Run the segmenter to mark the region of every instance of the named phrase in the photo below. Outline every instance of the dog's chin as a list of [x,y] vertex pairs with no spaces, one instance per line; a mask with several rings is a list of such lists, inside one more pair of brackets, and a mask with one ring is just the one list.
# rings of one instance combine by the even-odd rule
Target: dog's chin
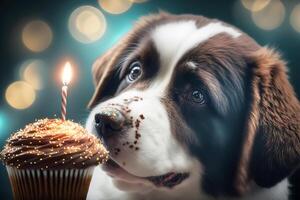
[[134,191],[136,190],[141,191],[141,188],[143,188],[143,192],[145,192],[155,188],[165,189],[171,189],[179,185],[186,180],[189,176],[189,172],[168,172],[164,174],[160,175],[151,176],[145,177],[137,176],[133,174],[130,173],[114,161],[111,159],[109,159],[108,162],[102,165],[102,169],[111,177],[112,177],[115,184],[119,189],[129,191]]

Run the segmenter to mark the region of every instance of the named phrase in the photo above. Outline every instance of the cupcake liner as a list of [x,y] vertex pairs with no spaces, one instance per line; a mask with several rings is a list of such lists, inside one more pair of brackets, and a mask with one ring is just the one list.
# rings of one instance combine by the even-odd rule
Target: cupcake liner
[[85,169],[73,169],[43,170],[17,169],[16,167],[6,166],[12,188],[13,194],[15,200],[40,200],[38,199],[47,200],[85,200],[86,198],[89,186],[93,173],[94,167],[90,167]]

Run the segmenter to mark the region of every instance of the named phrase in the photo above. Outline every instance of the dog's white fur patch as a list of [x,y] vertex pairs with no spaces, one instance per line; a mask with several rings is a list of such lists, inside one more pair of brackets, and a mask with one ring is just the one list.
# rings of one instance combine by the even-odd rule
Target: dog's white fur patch
[[[141,122],[138,130],[141,135],[136,146],[140,149],[136,151],[130,147],[121,145],[129,141],[132,145],[135,140],[135,128],[128,129],[125,134],[117,138],[110,144],[108,144],[108,149],[111,153],[111,158],[125,170],[131,174],[140,177],[157,176],[165,174],[169,172],[187,172],[191,173],[192,178],[189,178],[179,185],[174,191],[186,186],[182,192],[188,188],[194,187],[201,188],[200,183],[202,170],[198,160],[190,155],[174,136],[172,132],[168,114],[165,107],[160,101],[160,97],[153,94],[152,90],[139,91],[137,90],[129,90],[96,106],[90,113],[86,126],[89,132],[96,133],[94,126],[94,118],[95,114],[100,112],[101,109],[108,106],[113,107],[111,104],[124,104],[124,99],[130,99],[136,96],[140,97],[144,100],[136,101],[132,101],[126,105],[131,111],[127,117],[133,117],[134,122],[138,118]],[[145,180],[122,174],[118,174],[113,180],[114,186],[121,190],[135,192],[139,195],[145,191],[154,191],[158,189],[152,184]],[[121,149],[119,155],[114,155],[113,153],[115,146]],[[160,189],[162,195],[166,195],[170,190],[163,189]],[[194,190],[195,197],[200,195],[199,190]],[[145,117],[144,121],[140,119],[141,113]],[[98,182],[93,178],[92,186]],[[91,192],[90,196],[96,196]],[[118,109],[118,105],[114,105]],[[125,161],[126,165],[122,165]]]
[[[96,133],[94,129],[94,115],[99,112],[102,108],[109,106],[110,103],[121,104],[123,103],[123,99],[129,99],[135,96],[143,98],[143,101],[133,101],[128,106],[131,111],[128,115],[132,116],[134,121],[138,118],[141,122],[138,130],[141,136],[138,140],[138,144],[139,150],[137,151],[127,147],[122,146],[122,144],[128,142],[133,143],[135,140],[135,128],[128,129],[125,136],[120,137],[113,148],[111,150],[116,147],[121,148],[120,155],[113,159],[121,166],[123,162],[127,162],[124,168],[129,172],[137,176],[151,176],[164,174],[173,170],[182,171],[187,170],[187,166],[189,166],[191,158],[187,152],[179,143],[172,133],[168,115],[158,96],[154,96],[151,92],[145,91],[129,90],[96,106],[92,111],[87,122],[87,129],[92,132]],[[140,119],[140,114],[144,114],[145,120]]]
[[239,37],[241,34],[240,32],[233,28],[225,25],[219,22],[213,22],[199,28],[198,29],[194,21],[182,21],[180,22],[174,22],[159,26],[153,30],[152,35],[153,40],[160,57],[160,70],[157,76],[152,85],[152,89],[153,89],[158,93],[163,93],[167,87],[171,79],[174,70],[178,62],[182,56],[190,50],[214,36],[215,36],[221,33],[226,33],[235,38]]

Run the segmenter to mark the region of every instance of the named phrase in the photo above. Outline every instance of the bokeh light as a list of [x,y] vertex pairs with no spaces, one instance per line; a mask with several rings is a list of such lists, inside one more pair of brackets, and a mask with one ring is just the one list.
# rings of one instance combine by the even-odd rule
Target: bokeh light
[[25,109],[31,106],[35,100],[36,95],[35,92],[34,88],[31,85],[24,81],[16,81],[9,85],[7,89],[6,88],[5,96],[7,103],[12,107],[16,109]]
[[271,1],[272,0],[241,0],[243,6],[247,9],[253,12],[256,12],[261,10],[267,6]]
[[99,4],[103,10],[104,9],[107,12],[113,14],[120,14],[125,12],[130,9],[130,8],[132,5],[132,0],[98,0]]
[[20,72],[20,77],[31,85],[34,89],[39,90],[43,88],[43,75],[45,72],[45,64],[42,60],[36,59],[33,59],[26,61],[21,65]]
[[281,25],[284,20],[285,16],[285,8],[283,4],[280,0],[273,0],[263,9],[257,12],[252,12],[252,18],[255,24],[260,28],[266,30],[272,30],[277,28]]
[[91,6],[82,6],[73,11],[69,19],[69,30],[72,36],[77,40],[83,43],[91,43],[101,38],[105,32],[106,28],[106,20],[104,16],[99,9],[96,8]]
[[24,45],[30,50],[34,52],[40,52],[48,48],[52,41],[53,35],[51,30],[48,24],[43,21],[39,20],[34,20],[25,25],[22,32],[22,40]]
[[290,17],[290,23],[293,28],[298,32],[300,32],[300,4],[297,4],[293,9],[291,14]]

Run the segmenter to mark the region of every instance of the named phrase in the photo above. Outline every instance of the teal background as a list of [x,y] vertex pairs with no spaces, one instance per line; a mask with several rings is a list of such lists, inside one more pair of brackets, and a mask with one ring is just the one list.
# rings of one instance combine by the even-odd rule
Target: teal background
[[[146,3],[136,4],[128,11],[119,15],[112,15],[102,10],[106,17],[108,26],[105,35],[99,40],[90,44],[83,44],[75,40],[68,31],[68,19],[72,11],[82,5],[91,5],[101,9],[96,0],[63,0],[59,1],[49,0],[25,0],[1,0],[0,5],[0,100],[0,145],[1,149],[9,134],[21,128],[26,124],[40,118],[51,117],[60,113],[60,83],[56,78],[57,65],[62,58],[69,57],[77,63],[75,79],[70,86],[68,100],[68,117],[84,124],[88,112],[86,106],[93,92],[93,87],[91,75],[91,66],[94,60],[111,46],[132,27],[133,23],[141,16],[162,10],[178,14],[187,13],[198,14],[213,18],[217,18],[237,26],[254,38],[262,45],[267,45],[278,48],[288,62],[290,79],[298,95],[300,94],[300,34],[293,30],[288,21],[291,10],[298,1],[284,1],[286,8],[287,15],[283,24],[274,31],[265,31],[260,29],[252,22],[249,12],[242,7],[239,0],[230,0],[226,1],[214,0],[207,1],[201,0],[150,0]],[[4,93],[9,84],[19,79],[19,69],[22,62],[26,60],[35,58],[42,59],[46,64],[43,76],[46,87],[37,93],[37,98],[35,102],[30,108],[23,110],[17,110],[10,107],[5,100]],[[25,23],[33,19],[41,19],[46,21],[52,29],[54,36],[51,46],[42,53],[34,53],[27,50],[23,45],[21,39],[21,30]],[[12,199],[7,175],[4,167],[0,164],[0,200]]]

